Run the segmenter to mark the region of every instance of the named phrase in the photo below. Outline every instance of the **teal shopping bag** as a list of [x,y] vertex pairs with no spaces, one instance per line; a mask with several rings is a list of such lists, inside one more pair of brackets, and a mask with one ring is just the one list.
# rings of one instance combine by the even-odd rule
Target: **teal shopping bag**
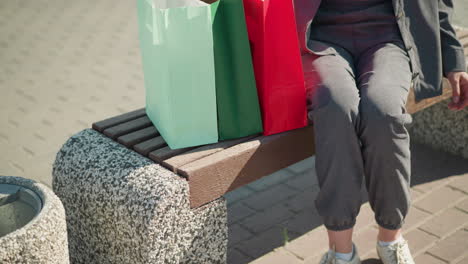
[[170,148],[174,149],[218,142],[218,132],[216,94],[212,23],[219,1],[209,4],[196,0],[137,0],[139,36],[146,95],[146,112],[149,118],[156,127]]

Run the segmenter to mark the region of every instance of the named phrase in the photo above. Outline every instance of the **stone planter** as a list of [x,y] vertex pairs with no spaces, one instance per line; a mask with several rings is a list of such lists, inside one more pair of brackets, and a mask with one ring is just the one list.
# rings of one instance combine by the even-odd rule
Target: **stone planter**
[[19,177],[4,176],[0,176],[0,263],[24,263],[65,264],[69,263],[67,235],[65,216],[63,205],[57,196],[46,186],[31,180]]
[[60,198],[66,208],[70,258],[71,263],[101,264],[112,263],[153,264],[188,263],[226,263],[228,230],[226,201],[224,197],[194,209],[190,208],[189,195],[189,187],[187,180],[92,129],[85,129],[68,139],[57,154],[53,167],[53,190]]

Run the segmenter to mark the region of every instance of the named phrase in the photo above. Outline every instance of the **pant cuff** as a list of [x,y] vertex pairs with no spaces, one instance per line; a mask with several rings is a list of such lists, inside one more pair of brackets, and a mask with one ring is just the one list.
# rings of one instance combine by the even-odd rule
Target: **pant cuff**
[[340,231],[352,228],[356,223],[356,219],[351,219],[353,220],[347,220],[342,222],[344,223],[340,224],[330,224],[324,223],[324,225],[328,230],[335,231]]
[[404,220],[401,222],[396,224],[390,223],[385,223],[379,219],[377,218],[375,218],[376,221],[378,225],[382,227],[390,230],[394,230],[402,228],[403,224],[404,224]]

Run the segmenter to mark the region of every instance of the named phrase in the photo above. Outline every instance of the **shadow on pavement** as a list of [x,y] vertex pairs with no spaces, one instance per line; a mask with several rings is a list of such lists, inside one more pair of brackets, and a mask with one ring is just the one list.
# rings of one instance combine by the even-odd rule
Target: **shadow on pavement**
[[[304,191],[298,191],[296,195],[301,198],[303,211],[286,220],[280,221],[268,230],[257,233],[253,231],[259,224],[272,222],[271,218],[277,217],[281,220],[281,215],[285,215],[290,214],[291,209],[283,205],[275,205],[272,207],[283,207],[279,209],[275,208],[276,212],[269,214],[263,214],[260,212],[252,212],[255,218],[255,222],[241,220],[234,223],[230,223],[230,236],[233,232],[244,232],[243,239],[238,239],[235,243],[229,242],[228,259],[228,264],[241,264],[248,263],[274,250],[275,248],[284,246],[284,228],[288,228],[288,233],[289,241],[293,243],[295,238],[299,237],[320,226],[322,222],[315,209],[313,202],[317,193],[317,189],[310,188]],[[416,142],[411,142],[412,166],[411,186],[413,187],[452,176],[464,174],[468,172],[468,162],[461,157],[450,154],[442,151],[436,150]],[[363,263],[369,264],[374,263],[382,263],[376,259],[367,259]],[[362,193],[364,198],[364,203],[368,201],[367,196],[367,192],[364,187]],[[327,238],[323,237],[323,243],[327,243]],[[315,177],[315,174],[309,173],[310,177]],[[228,206],[228,212],[230,206],[236,206],[236,204]],[[373,217],[368,221],[374,221]]]

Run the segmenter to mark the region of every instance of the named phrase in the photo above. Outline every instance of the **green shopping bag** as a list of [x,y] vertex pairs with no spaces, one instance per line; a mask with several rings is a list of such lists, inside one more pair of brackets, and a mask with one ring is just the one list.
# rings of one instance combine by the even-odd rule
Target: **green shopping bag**
[[170,148],[174,149],[212,143],[221,140],[242,137],[262,131],[261,118],[243,11],[242,1],[232,0],[220,0],[208,3],[197,0],[137,0],[139,34],[146,93],[146,111],[148,116],[158,129]]
[[214,45],[218,117],[219,140],[231,139],[250,135],[263,132],[262,120],[253,66],[252,59],[245,18],[243,2],[238,0],[218,0],[219,6],[215,17],[213,26],[214,36]]

